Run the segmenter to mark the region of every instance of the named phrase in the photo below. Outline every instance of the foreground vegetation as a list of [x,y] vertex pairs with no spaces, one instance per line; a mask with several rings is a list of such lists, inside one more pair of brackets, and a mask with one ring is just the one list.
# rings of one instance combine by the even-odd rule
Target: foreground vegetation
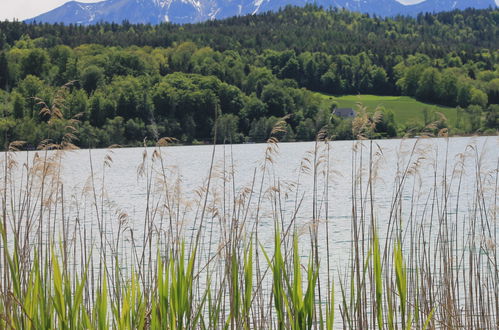
[[[330,197],[335,188],[332,178],[335,174],[334,145],[321,130],[312,149],[302,160],[297,179],[292,182],[282,181],[274,161],[279,152],[278,139],[287,125],[282,119],[273,128],[260,164],[246,185],[235,181],[233,159],[229,152],[220,161],[214,158],[215,145],[206,181],[194,194],[183,195],[181,178],[166,165],[169,139],[161,139],[154,148],[144,148],[142,162],[137,167],[138,183],[145,186],[144,207],[139,219],[114,203],[107,189],[107,175],[113,165],[112,149],[101,161],[93,160],[89,150],[91,169],[83,191],[68,191],[61,173],[65,154],[75,148],[68,133],[62,146],[41,145],[38,152],[18,153],[20,143],[12,142],[2,160],[1,274],[0,327],[19,329],[143,329],[223,328],[332,329],[338,327],[361,329],[494,328],[499,326],[499,287],[497,242],[498,154],[482,155],[479,146],[471,144],[455,159],[447,159],[445,150],[430,151],[421,141],[401,149],[393,182],[380,182],[377,173],[382,168],[383,150],[370,141],[353,142],[351,177],[351,213],[346,221],[349,225],[349,243],[347,264],[337,264],[331,256],[339,243],[328,236],[343,223],[333,216],[339,207]],[[387,218],[378,218],[377,185],[392,191]],[[367,119],[357,130],[360,138],[373,129]],[[433,185],[428,186],[418,179],[421,175],[435,177]],[[291,210],[286,207],[289,197],[294,200]]]
[[[286,135],[279,138],[288,141],[313,140],[317,131],[325,127],[330,139],[355,139],[351,121],[331,116],[332,105],[325,106],[322,97],[314,92],[342,95],[356,94],[401,95],[456,109],[456,121],[444,111],[448,121],[432,110],[412,121],[404,118],[397,109],[367,107],[369,115],[380,122],[371,138],[417,135],[428,131],[428,123],[441,119],[433,134],[444,128],[451,134],[496,133],[499,126],[498,9],[472,10],[420,15],[416,18],[399,17],[382,19],[345,11],[325,10],[312,6],[301,8],[289,7],[278,12],[182,26],[163,24],[158,26],[122,24],[99,24],[89,27],[0,22],[0,145],[5,149],[9,141],[24,140],[33,148],[48,136],[54,143],[60,143],[68,126],[73,127],[79,137],[74,143],[81,147],[106,147],[113,144],[141,145],[145,139],[152,142],[163,136],[172,136],[182,143],[211,142],[217,120],[220,141],[224,136],[228,142],[265,142],[279,117],[288,116]],[[60,109],[60,119],[48,125],[48,115],[39,111],[46,106],[51,109],[63,97],[69,101]]]

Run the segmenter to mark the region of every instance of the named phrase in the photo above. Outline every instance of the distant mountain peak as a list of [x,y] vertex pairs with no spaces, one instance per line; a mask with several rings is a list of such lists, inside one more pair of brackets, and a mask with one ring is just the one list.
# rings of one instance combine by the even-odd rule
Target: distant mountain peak
[[303,6],[309,3],[314,3],[325,8],[334,7],[382,16],[409,15],[414,16],[421,12],[434,12],[447,11],[455,9],[475,8],[480,9],[497,6],[494,0],[427,0],[418,4],[404,5],[395,0],[108,0],[95,3],[85,3],[74,1],[70,1],[55,9],[26,21],[30,23],[34,21],[52,23],[79,24],[86,25],[102,22],[111,22],[120,23],[125,20],[131,23],[139,23],[158,24],[163,22],[184,23],[192,23],[241,15],[261,13],[267,11],[274,11],[287,5]]

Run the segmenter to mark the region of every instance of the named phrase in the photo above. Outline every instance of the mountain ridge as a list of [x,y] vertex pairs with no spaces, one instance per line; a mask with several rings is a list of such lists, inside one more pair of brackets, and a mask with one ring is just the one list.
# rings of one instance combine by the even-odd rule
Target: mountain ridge
[[395,0],[108,0],[94,3],[84,3],[76,1],[70,1],[48,12],[24,21],[26,22],[59,23],[88,25],[103,22],[120,23],[126,20],[131,23],[158,24],[168,22],[184,24],[244,15],[275,11],[287,5],[292,5],[301,7],[307,4],[314,4],[327,8],[338,8],[385,17],[400,15],[414,16],[423,12],[436,12],[470,8],[482,9],[497,6],[494,0],[427,0],[417,4],[405,5]]

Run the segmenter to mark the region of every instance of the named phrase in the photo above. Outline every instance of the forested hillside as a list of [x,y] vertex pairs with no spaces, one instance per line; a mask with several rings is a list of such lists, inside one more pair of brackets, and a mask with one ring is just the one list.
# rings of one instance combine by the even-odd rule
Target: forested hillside
[[[385,19],[343,11],[328,11],[312,6],[301,8],[289,7],[278,12],[189,25],[162,24],[157,26],[122,24],[100,24],[85,27],[11,22],[0,22],[0,132],[1,147],[9,141],[22,140],[34,146],[47,138],[57,143],[73,134],[79,138],[72,141],[83,147],[104,147],[111,144],[136,145],[145,140],[153,141],[164,136],[174,137],[185,144],[212,140],[216,120],[218,140],[230,142],[265,141],[277,119],[286,116],[288,131],[283,138],[289,140],[311,140],[322,127],[332,139],[350,139],[360,134],[373,138],[425,133],[436,134],[443,129],[451,134],[492,133],[497,132],[499,119],[499,10],[472,10]],[[341,119],[331,115],[333,106],[324,106],[323,100],[312,91],[338,95],[352,94],[407,95],[424,102],[457,107],[458,118],[454,126],[436,113],[426,115],[423,121],[396,122],[391,112],[381,108],[360,113],[357,119]]]

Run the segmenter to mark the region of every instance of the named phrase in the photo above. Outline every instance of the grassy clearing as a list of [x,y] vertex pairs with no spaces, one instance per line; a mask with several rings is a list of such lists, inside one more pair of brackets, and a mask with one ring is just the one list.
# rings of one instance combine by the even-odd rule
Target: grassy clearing
[[315,94],[320,95],[323,100],[323,105],[330,106],[334,100],[339,104],[339,107],[350,107],[356,109],[357,107],[357,103],[361,103],[369,109],[367,110],[373,110],[378,107],[382,107],[388,110],[393,111],[395,119],[398,123],[405,124],[415,120],[420,122],[424,121],[423,109],[427,109],[430,111],[442,112],[449,121],[451,125],[454,125],[456,121],[456,109],[454,108],[431,104],[420,102],[408,96],[387,96],[365,95],[348,95],[336,97],[331,95],[320,93]]

